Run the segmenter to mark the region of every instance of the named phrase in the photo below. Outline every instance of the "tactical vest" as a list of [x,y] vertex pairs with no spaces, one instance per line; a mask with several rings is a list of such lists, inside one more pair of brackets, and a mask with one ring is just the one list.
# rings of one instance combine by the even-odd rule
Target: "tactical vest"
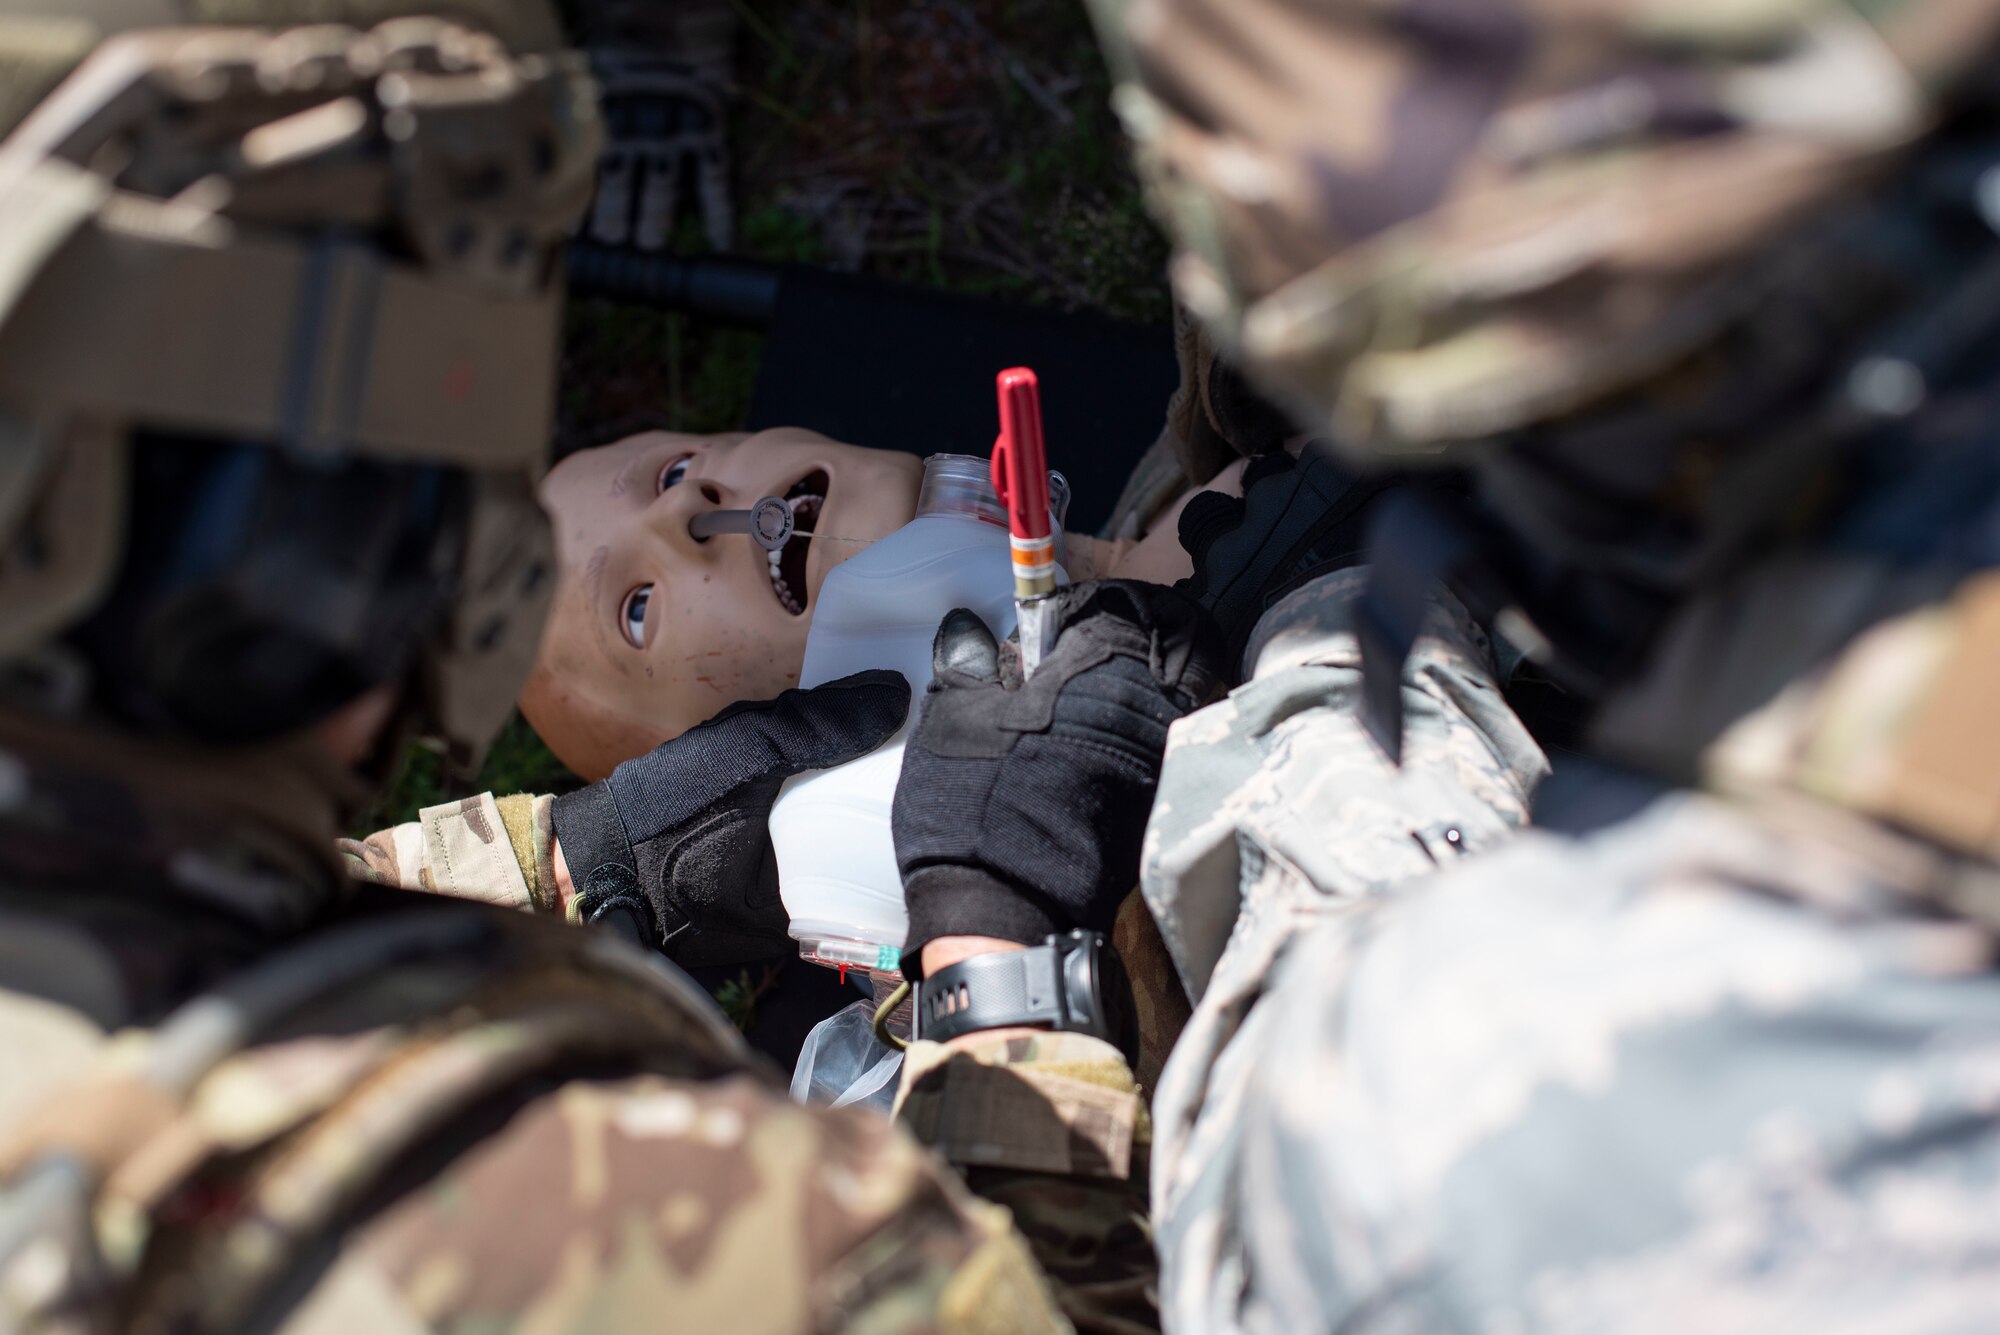
[[697,988],[665,964],[600,935],[474,905],[433,906],[414,904],[307,937],[191,999],[150,1030],[113,1036],[87,1072],[0,1128],[0,1332],[133,1330],[230,1331],[272,1322],[310,1283],[328,1242],[400,1183],[413,1155],[456,1152],[468,1113],[528,1097],[570,1077],[607,1074],[702,1079],[745,1069],[746,1049]]

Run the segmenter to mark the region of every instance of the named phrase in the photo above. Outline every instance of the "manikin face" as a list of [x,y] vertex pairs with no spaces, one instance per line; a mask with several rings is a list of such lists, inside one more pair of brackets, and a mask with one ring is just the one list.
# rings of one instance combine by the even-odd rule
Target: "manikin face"
[[[537,664],[520,701],[525,715],[554,753],[581,776],[592,780],[736,702],[769,698],[797,684],[813,610],[826,572],[913,517],[923,469],[916,456],[844,445],[803,429],[779,428],[751,435],[695,436],[653,431],[570,456],[552,469],[540,493],[557,535],[558,587]],[[790,540],[777,563],[745,533],[693,537],[689,522],[704,512],[750,508],[761,497],[775,495],[793,501],[798,529],[818,536]]]

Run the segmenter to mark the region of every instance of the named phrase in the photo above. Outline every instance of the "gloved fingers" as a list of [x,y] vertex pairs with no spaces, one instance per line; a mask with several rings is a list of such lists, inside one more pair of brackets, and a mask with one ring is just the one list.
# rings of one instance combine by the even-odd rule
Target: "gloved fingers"
[[637,216],[632,232],[632,242],[640,251],[657,252],[666,248],[671,230],[679,210],[682,153],[648,152],[640,156]]
[[692,194],[711,245],[726,249],[734,233],[723,117],[728,55],[727,43],[699,54],[683,50],[677,56],[622,48],[601,48],[594,53],[609,143],[599,166],[598,192],[585,234],[600,243],[654,253],[666,249]]
[[1052,716],[1056,697],[1081,677],[1120,659],[1131,661],[1183,710],[1206,703],[1219,683],[1223,664],[1222,638],[1205,612],[1182,591],[1140,581],[1104,580],[1073,586],[1059,592],[1059,640],[1028,685],[1012,697],[1005,712],[1008,725],[1027,732],[1041,729]]
[[616,911],[649,919],[649,933],[671,953],[697,949],[679,941],[683,935],[717,934],[699,948],[712,951],[726,934],[781,940],[784,915],[777,896],[766,821],[782,781],[804,770],[832,767],[866,754],[893,736],[907,718],[911,690],[895,672],[876,670],[737,707],[621,766],[606,780],[556,798],[551,821],[587,914],[594,919]]
[[1177,528],[1178,540],[1198,569],[1205,560],[1210,549],[1218,538],[1240,525],[1244,515],[1244,503],[1242,498],[1215,491],[1203,491],[1190,498],[1181,511]]
[[[1200,607],[1186,592],[1174,587],[1133,580],[1100,580],[1072,586],[1059,592],[1059,634],[1068,635],[1072,630],[1091,627],[1085,643],[1101,641],[1113,650],[1144,658],[1152,654],[1152,643],[1160,638],[1179,640],[1192,636],[1203,618]],[[1063,643],[1059,638],[1056,655],[1063,654]]]
[[1055,594],[1059,633],[1064,633],[1086,622],[1102,616],[1111,616],[1136,625],[1143,620],[1144,590],[1161,587],[1128,580],[1100,579],[1061,587]]
[[907,719],[912,689],[900,674],[886,669],[870,669],[811,688],[784,692],[773,704],[772,719],[792,725],[766,732],[791,774],[841,765],[877,749],[900,729]]
[[1298,466],[1298,461],[1290,454],[1280,451],[1276,453],[1260,455],[1249,461],[1239,483],[1244,493],[1270,478],[1291,472]]
[[954,689],[1001,684],[1000,650],[991,631],[979,617],[968,609],[959,608],[951,611],[942,620],[933,642],[932,664],[934,676],[940,687]]
[[910,688],[898,673],[873,669],[810,689],[790,690],[771,700],[736,704],[643,757],[621,764],[606,781],[634,843],[673,829],[733,799],[750,786],[773,785],[806,770],[830,768],[870,752],[898,731],[908,715]]
[[1358,561],[1366,508],[1396,480],[1386,477],[1360,477],[1341,465],[1322,444],[1309,444],[1297,462],[1281,455],[1252,462],[1244,477],[1244,496],[1231,527],[1212,525],[1198,534],[1205,545],[1195,552],[1195,574],[1179,586],[1215,619],[1225,637],[1228,665],[1236,667],[1253,626],[1276,596],[1305,580]]
[[1196,569],[1197,575],[1180,583],[1187,587],[1200,578],[1200,573],[1209,560],[1217,542],[1241,529],[1250,513],[1247,499],[1253,490],[1271,479],[1293,471],[1298,465],[1291,455],[1279,451],[1257,456],[1250,460],[1240,480],[1242,495],[1236,496],[1214,491],[1199,492],[1183,506],[1177,528],[1180,545],[1189,555]]
[[635,177],[639,169],[632,156],[614,148],[607,151],[599,164],[597,190],[586,232],[591,239],[612,246],[623,246],[630,239]]
[[699,151],[697,182],[706,239],[712,248],[721,252],[731,250],[734,242],[734,200],[726,160],[718,145]]

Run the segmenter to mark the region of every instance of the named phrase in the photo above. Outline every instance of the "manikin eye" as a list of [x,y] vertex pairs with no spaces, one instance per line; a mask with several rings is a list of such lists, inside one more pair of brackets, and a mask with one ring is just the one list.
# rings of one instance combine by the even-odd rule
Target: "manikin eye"
[[621,629],[626,639],[636,648],[643,648],[645,617],[654,585],[648,584],[633,589],[625,598],[621,613]]
[[663,470],[659,479],[659,490],[663,492],[681,482],[684,478],[691,463],[691,456],[684,456],[669,463]]

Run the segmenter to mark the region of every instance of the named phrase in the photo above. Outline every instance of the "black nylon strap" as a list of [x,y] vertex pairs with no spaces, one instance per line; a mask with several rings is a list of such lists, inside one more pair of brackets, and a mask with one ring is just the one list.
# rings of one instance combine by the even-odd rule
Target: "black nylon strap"
[[1368,542],[1368,582],[1357,610],[1357,633],[1362,660],[1362,722],[1392,763],[1401,764],[1403,725],[1402,670],[1428,615],[1431,595],[1465,559],[1470,549],[1470,537],[1428,498],[1416,492],[1398,491],[1385,497],[1375,515]]
[[921,1040],[942,1042],[971,1032],[1008,1026],[1045,1024],[1058,1029],[1064,1028],[1063,980],[1057,948],[1044,944],[1017,951],[1002,951],[975,956],[943,969],[923,981],[918,991],[916,1036]]
[[915,1009],[917,1039],[942,1042],[971,1032],[1020,1025],[1044,1025],[1056,1031],[1086,1034],[1114,1044],[1136,1066],[1139,1041],[1136,1011],[1128,975],[1104,933],[1078,930],[1050,936],[1022,950],[982,953],[945,968],[918,984]]
[[552,825],[581,904],[584,921],[595,921],[613,908],[649,917],[629,837],[616,800],[605,784],[592,784],[557,801],[552,808]]

